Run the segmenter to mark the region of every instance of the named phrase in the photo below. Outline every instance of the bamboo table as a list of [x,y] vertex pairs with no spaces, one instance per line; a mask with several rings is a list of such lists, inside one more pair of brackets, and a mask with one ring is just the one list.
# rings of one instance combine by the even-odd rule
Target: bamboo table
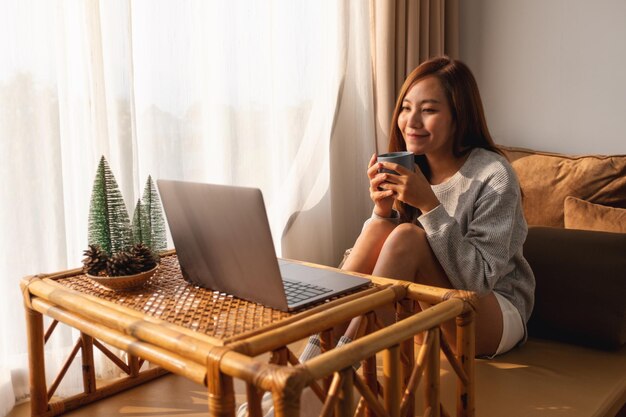
[[[276,416],[297,416],[300,408],[300,396],[304,387],[310,387],[323,402],[322,416],[359,414],[395,417],[415,415],[415,391],[424,374],[425,415],[447,415],[439,400],[439,351],[444,353],[458,376],[457,416],[474,416],[474,294],[373,277],[371,287],[320,304],[301,312],[285,313],[221,293],[196,287],[183,280],[175,253],[171,251],[163,256],[159,271],[144,288],[132,291],[110,291],[91,281],[78,269],[55,274],[25,277],[21,284],[26,309],[30,370],[31,408],[33,416],[55,416],[145,382],[170,371],[207,386],[209,394],[209,415],[233,417],[235,410],[233,377],[246,382],[250,416],[261,416],[261,397],[266,390],[272,392]],[[66,362],[50,387],[46,386],[44,346],[59,321],[77,329],[81,335]],[[53,395],[79,350],[83,369],[83,392],[70,398],[52,401]],[[93,352],[95,346],[128,375],[124,379],[104,386],[96,386]],[[320,332],[323,353],[301,365],[286,345]],[[358,316],[363,316],[358,340],[333,350],[332,328]],[[439,324],[456,317],[457,327],[456,354],[441,335]],[[396,305],[396,323],[384,328],[373,311],[388,305]],[[122,360],[108,349],[105,343],[128,353],[128,360]],[[376,353],[382,353],[383,375],[376,375]],[[433,306],[415,314],[413,307],[418,300]],[[419,352],[414,352],[413,338],[419,335],[423,338]],[[53,319],[52,323],[44,333],[43,314]],[[144,360],[159,366],[140,372]],[[269,364],[255,357],[271,351]],[[362,362],[362,371],[356,372],[352,364]]]

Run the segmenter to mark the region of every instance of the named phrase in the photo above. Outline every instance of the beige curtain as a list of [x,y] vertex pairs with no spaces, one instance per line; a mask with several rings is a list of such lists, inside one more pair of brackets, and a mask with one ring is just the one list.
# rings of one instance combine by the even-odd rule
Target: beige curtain
[[454,58],[458,57],[459,43],[459,0],[370,0],[371,40],[371,51],[373,64],[376,122],[376,140],[378,152],[386,152],[390,121],[397,94],[407,74],[422,62],[432,57],[446,54]]
[[[0,139],[0,267],[0,417],[8,413],[15,402],[28,398],[28,358],[22,299],[18,281],[25,275],[79,267],[87,239],[89,203],[96,166],[102,154],[106,156],[131,213],[148,177],[261,187],[279,256],[336,265],[344,249],[352,245],[363,221],[371,211],[365,167],[375,148],[368,3],[348,0],[247,2],[95,0],[78,1],[0,0]],[[46,345],[46,377],[50,385],[74,344],[76,333],[61,324]],[[56,394],[69,397],[83,389],[79,358],[73,362]],[[98,373],[107,379],[107,369],[97,362]]]

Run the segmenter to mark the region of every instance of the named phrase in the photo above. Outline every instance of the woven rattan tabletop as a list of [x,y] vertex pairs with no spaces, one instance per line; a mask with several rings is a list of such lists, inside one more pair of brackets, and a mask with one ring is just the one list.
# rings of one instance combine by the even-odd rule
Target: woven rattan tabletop
[[54,280],[58,283],[73,290],[109,301],[176,325],[220,339],[226,339],[266,327],[294,315],[237,298],[230,295],[192,285],[183,279],[176,254],[172,254],[163,257],[157,273],[141,288],[133,290],[111,290],[91,280],[85,275],[80,273]]
[[226,338],[265,326],[290,316],[290,314],[269,308],[259,304],[248,302],[220,292],[194,286],[183,279],[176,254],[162,257],[159,269],[144,287],[134,290],[111,290],[94,282],[82,274],[55,281],[76,291],[94,296],[141,312],[152,317],[221,339]]

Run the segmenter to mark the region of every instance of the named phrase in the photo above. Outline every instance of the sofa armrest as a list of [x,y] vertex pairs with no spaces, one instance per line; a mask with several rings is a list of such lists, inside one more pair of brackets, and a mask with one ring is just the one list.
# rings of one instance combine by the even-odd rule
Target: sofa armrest
[[535,274],[536,282],[535,307],[528,326],[530,335],[604,348],[617,348],[626,342],[626,234],[543,227],[530,227],[524,250],[524,254]]

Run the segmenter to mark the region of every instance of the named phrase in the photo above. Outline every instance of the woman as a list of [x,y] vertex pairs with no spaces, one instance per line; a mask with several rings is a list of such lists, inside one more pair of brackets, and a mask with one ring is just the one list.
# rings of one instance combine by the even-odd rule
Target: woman
[[[507,351],[526,339],[526,323],[533,308],[535,280],[532,271],[523,256],[522,247],[528,230],[522,211],[520,187],[511,166],[495,145],[489,134],[476,81],[466,65],[446,57],[438,57],[423,63],[408,76],[401,89],[393,115],[390,133],[389,151],[409,151],[415,154],[416,166],[415,172],[393,163],[377,162],[375,154],[369,164],[370,196],[374,203],[372,219],[368,219],[342,269],[436,286],[475,291],[479,296],[476,319],[476,353],[481,356],[493,356]],[[449,322],[443,332],[451,343],[455,338],[455,325]],[[398,175],[378,172],[383,168],[396,171]]]
[[[533,307],[535,282],[533,273],[522,254],[522,247],[528,230],[522,211],[520,187],[511,166],[492,141],[487,128],[479,92],[474,78],[467,66],[458,61],[440,57],[424,62],[408,76],[401,89],[391,122],[389,152],[409,151],[415,154],[416,168],[414,172],[394,163],[377,162],[376,155],[372,155],[367,172],[370,182],[370,195],[374,203],[373,217],[367,221],[342,269],[441,287],[476,291],[479,296],[476,318],[476,352],[478,356],[492,356],[506,352],[526,339],[526,324]],[[310,338],[299,359],[303,363],[321,352],[319,335]],[[339,341],[338,346],[350,342],[356,335],[360,318],[355,318]],[[455,325],[451,322],[444,325],[444,334],[451,343],[455,340]],[[271,396],[267,392],[263,398],[263,410],[271,406]],[[238,411],[238,416],[244,416],[248,409],[245,403]],[[398,175],[378,172],[384,168],[395,171]]]

